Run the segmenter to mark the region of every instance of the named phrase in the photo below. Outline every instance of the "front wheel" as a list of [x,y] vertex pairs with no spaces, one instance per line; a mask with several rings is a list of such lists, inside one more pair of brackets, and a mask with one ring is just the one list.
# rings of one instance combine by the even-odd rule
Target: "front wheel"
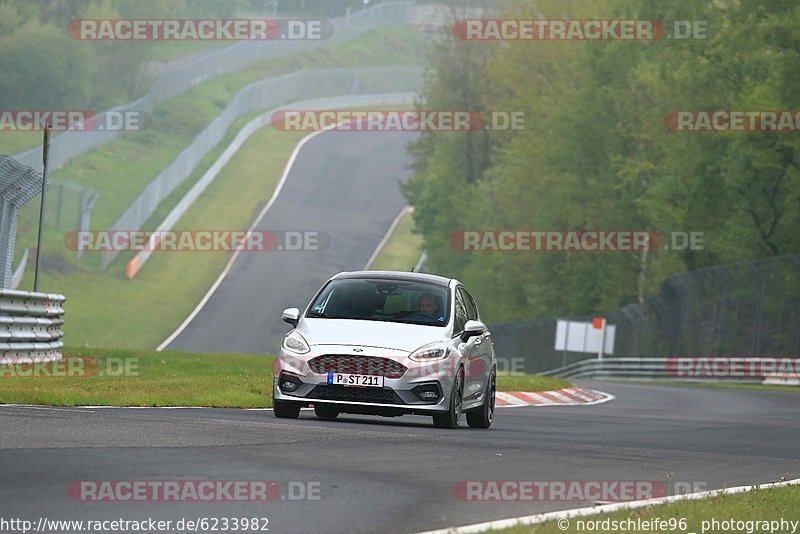
[[459,371],[455,379],[452,390],[450,399],[449,410],[445,414],[433,416],[434,427],[456,429],[459,425],[463,400],[463,371]]
[[300,403],[288,401],[273,400],[273,412],[275,417],[280,418],[298,418],[300,413]]
[[478,410],[466,413],[467,422],[469,427],[476,428],[489,428],[492,423],[495,406],[496,376],[492,371],[487,386],[486,397],[483,406]]

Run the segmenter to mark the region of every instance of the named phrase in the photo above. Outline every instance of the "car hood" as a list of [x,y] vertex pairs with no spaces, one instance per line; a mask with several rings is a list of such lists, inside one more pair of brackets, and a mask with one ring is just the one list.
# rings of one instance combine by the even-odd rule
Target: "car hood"
[[447,340],[447,327],[439,327],[376,321],[341,319],[303,318],[297,329],[311,346],[330,345],[359,346],[399,350],[411,352],[422,346],[436,341]]

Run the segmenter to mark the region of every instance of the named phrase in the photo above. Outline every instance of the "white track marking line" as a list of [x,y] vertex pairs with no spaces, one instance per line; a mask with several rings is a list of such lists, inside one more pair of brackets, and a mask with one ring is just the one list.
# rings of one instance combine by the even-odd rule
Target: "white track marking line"
[[613,395],[608,393],[602,392],[596,390],[592,390],[601,394],[601,398],[598,399],[591,402],[586,403],[585,405],[591,405],[600,404],[614,400],[617,398]]
[[[247,232],[253,231],[263,218],[280,193],[301,149],[316,136],[339,127],[341,122],[313,132],[299,141],[286,166],[276,189],[268,202],[251,225]],[[202,309],[228,274],[242,249],[237,249],[231,257],[220,275],[195,308],[177,329],[154,350],[161,351],[177,338]],[[403,216],[410,209],[407,205],[397,216],[388,231],[368,262],[368,267],[373,262]]]
[[363,270],[369,270],[376,259],[392,235],[404,215],[411,210],[411,206],[405,206],[393,221],[390,227],[372,254]]
[[82,406],[76,407],[56,407],[35,405],[17,404],[1,404],[0,408],[18,408],[48,411],[74,412],[83,413],[96,413],[92,410],[86,409],[83,408],[96,408],[94,407],[86,407]]
[[713,490],[682,495],[677,495],[651,499],[580,508],[512,518],[438,530],[425,532],[420,534],[470,534],[521,526],[540,524],[548,521],[590,516],[623,510],[634,509],[683,500],[697,500],[717,496],[721,494],[734,494],[747,492],[755,490],[768,489],[793,485],[800,485],[800,478],[788,481],[757,485],[742,486],[719,490]]
[[[199,313],[210,299],[226,277],[240,253],[242,249],[237,249],[227,263],[224,269],[196,307],[176,330],[156,348],[156,351],[161,351],[177,338]],[[249,233],[254,230],[258,225],[276,200],[284,185],[302,148],[311,140],[317,136],[327,131],[327,129],[323,129],[312,133],[303,138],[295,148],[286,166],[279,182],[270,199],[255,219],[248,230]]]

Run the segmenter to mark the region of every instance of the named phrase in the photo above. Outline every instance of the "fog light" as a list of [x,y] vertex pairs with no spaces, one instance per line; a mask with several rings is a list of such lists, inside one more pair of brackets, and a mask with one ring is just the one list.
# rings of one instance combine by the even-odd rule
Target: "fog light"
[[293,392],[299,388],[302,384],[302,381],[297,377],[290,374],[284,372],[280,375],[278,383],[281,391],[287,393]]
[[419,385],[412,389],[412,392],[421,400],[427,402],[437,402],[441,397],[441,391],[438,383],[428,383]]

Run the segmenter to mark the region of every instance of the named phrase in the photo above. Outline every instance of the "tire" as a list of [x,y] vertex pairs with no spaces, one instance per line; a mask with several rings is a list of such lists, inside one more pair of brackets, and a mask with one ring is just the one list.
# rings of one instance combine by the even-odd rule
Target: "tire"
[[318,418],[331,420],[336,418],[340,414],[339,410],[336,406],[323,404],[315,404],[314,407],[315,414]]
[[433,416],[433,422],[435,427],[440,428],[446,428],[453,429],[458,427],[461,414],[461,409],[463,402],[463,370],[459,370],[454,383],[450,398],[450,403],[448,411],[444,414]]
[[469,427],[474,428],[489,428],[492,424],[495,407],[496,377],[495,372],[492,372],[489,378],[485,400],[483,406],[478,410],[466,413],[467,422]]
[[295,419],[299,417],[301,407],[300,403],[288,401],[273,400],[273,412],[275,417],[280,418],[288,418]]

